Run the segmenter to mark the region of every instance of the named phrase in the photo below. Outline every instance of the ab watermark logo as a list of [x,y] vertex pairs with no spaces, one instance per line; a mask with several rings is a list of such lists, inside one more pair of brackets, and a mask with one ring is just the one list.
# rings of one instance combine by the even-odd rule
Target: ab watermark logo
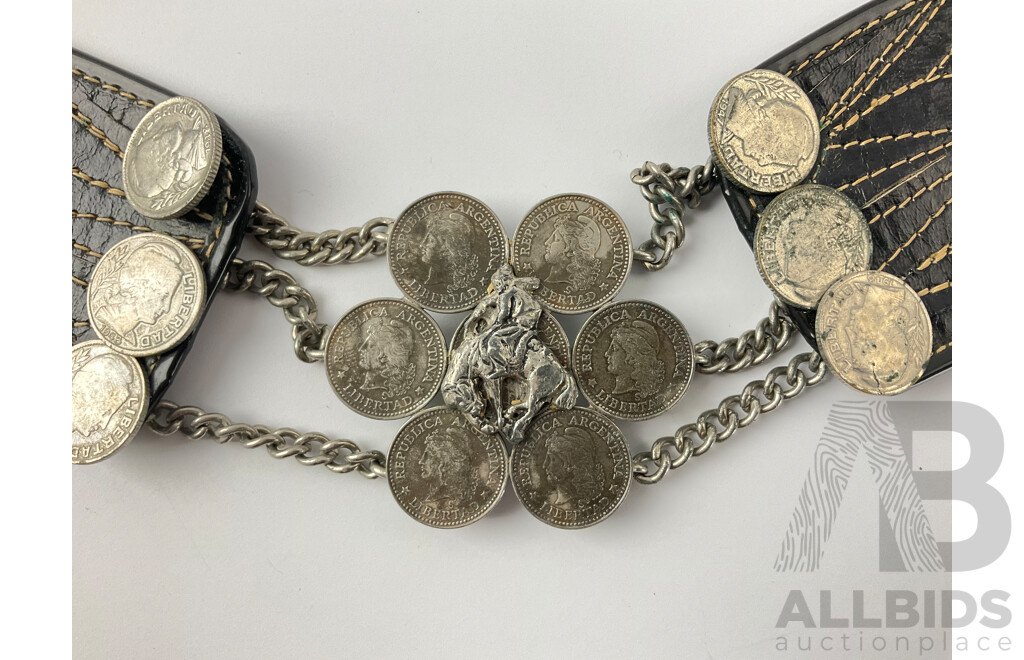
[[[878,567],[880,574],[933,573],[974,570],[994,563],[1008,547],[1011,527],[1010,509],[1005,499],[989,482],[1002,464],[1004,437],[996,419],[981,407],[965,403],[872,400],[836,404],[831,410],[773,565],[779,573],[813,573],[820,568],[851,480],[865,473],[854,469],[858,461],[866,461],[878,500]],[[1011,640],[1005,637],[970,640],[954,635],[950,629],[976,623],[995,630],[1011,623],[1010,594],[997,588],[977,595],[947,588],[918,590],[876,588],[836,592],[830,589],[790,590],[775,624],[781,634],[775,647],[781,651],[841,651],[889,657],[904,652],[926,657],[966,648],[1011,650]],[[970,456],[962,466],[951,470],[914,470],[915,433],[957,434],[967,441]],[[954,500],[968,503],[977,513],[977,527],[972,537],[957,541],[937,540],[925,502]],[[931,449],[952,455],[949,439]]]

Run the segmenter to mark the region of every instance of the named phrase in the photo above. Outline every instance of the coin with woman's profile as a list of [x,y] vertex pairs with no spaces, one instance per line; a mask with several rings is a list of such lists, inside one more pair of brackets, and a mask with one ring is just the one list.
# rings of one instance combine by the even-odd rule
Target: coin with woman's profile
[[387,475],[390,488],[397,502],[408,514],[421,523],[438,528],[454,528],[470,524],[485,515],[500,499],[504,491],[508,472],[507,456],[503,443],[497,435],[484,434],[472,426],[459,411],[444,407],[439,407],[420,412],[404,425],[393,442],[387,457]]
[[800,183],[808,176],[816,163],[820,144],[818,117],[808,96],[796,82],[777,72],[769,70],[752,70],[736,76],[723,87],[714,100],[708,122],[709,141],[716,161],[725,175],[740,186],[761,193],[780,192]]
[[616,418],[635,420],[649,419],[668,410],[681,398],[688,386],[694,370],[694,349],[689,335],[682,323],[668,310],[650,301],[628,300],[609,304],[595,312],[583,325],[573,346],[573,365],[581,391],[594,407]]
[[508,239],[501,222],[493,212],[479,200],[460,193],[444,192],[430,195],[415,201],[397,217],[390,230],[387,252],[389,266],[396,283],[408,297],[429,310],[440,312],[456,312],[468,310],[481,300],[486,293],[493,273],[508,261]]
[[631,267],[633,252],[629,232],[619,215],[606,204],[590,196],[579,194],[562,194],[544,200],[531,209],[517,228],[512,241],[512,265],[520,277],[538,277],[542,286],[533,294],[553,311],[568,314],[584,313],[595,309],[615,296],[623,285]]
[[173,348],[190,334],[201,318],[206,291],[205,277],[198,259],[182,242],[163,234],[151,232],[136,234],[117,243],[104,254],[95,267],[87,290],[87,307],[91,326],[102,340],[121,353],[139,357],[159,354]]
[[890,395],[904,391],[920,379],[932,355],[932,327],[928,311],[917,292],[901,279],[888,273],[877,271],[864,271],[844,276],[827,290],[818,306],[815,322],[815,332],[819,350],[829,369],[848,385],[869,394]]
[[148,382],[139,362],[135,359],[117,352],[100,340],[79,342],[72,349],[72,464],[89,464],[105,459],[132,439],[144,423],[148,406]]
[[842,193],[830,187],[816,184],[804,184],[783,192],[768,204],[757,226],[754,241],[757,265],[763,278],[776,293],[788,303],[803,308],[814,308],[828,287],[843,275],[869,269],[872,251],[872,239],[867,222],[858,206]]
[[540,520],[555,527],[571,529],[587,527],[605,519],[615,511],[628,491],[632,475],[632,463],[628,444],[618,427],[603,414],[587,408],[549,410],[537,417],[527,430],[525,439],[513,448],[510,463],[510,478],[516,494],[530,513]]
[[199,101],[186,97],[174,97],[158,104],[145,115],[134,130],[125,149],[122,173],[125,196],[134,209],[149,218],[164,219],[179,217],[196,206],[211,189],[220,165],[223,148],[221,130],[217,117]]
[[426,405],[436,392],[445,373],[447,357],[444,338],[435,321],[420,308],[403,300],[389,299],[375,299],[360,304],[345,314],[332,330],[325,346],[325,360],[328,378],[337,396],[351,409],[365,416],[380,419],[392,419],[407,416]]

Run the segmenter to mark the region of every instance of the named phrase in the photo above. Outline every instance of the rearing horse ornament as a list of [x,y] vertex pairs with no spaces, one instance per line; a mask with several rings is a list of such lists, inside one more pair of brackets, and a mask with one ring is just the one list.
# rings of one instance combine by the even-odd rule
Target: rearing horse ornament
[[577,385],[571,372],[562,365],[552,351],[537,336],[537,326],[543,308],[531,292],[539,286],[538,278],[516,278],[510,265],[503,265],[491,278],[492,290],[476,307],[468,318],[462,343],[452,351],[441,391],[445,403],[462,411],[476,428],[487,434],[497,433],[513,445],[521,440],[530,421],[548,405],[560,408],[573,408],[578,397]]

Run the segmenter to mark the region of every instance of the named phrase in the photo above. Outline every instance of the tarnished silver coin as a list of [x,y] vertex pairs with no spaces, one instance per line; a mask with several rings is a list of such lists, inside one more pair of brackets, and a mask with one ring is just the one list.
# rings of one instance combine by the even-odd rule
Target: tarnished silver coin
[[600,200],[582,194],[563,194],[546,199],[530,210],[515,232],[512,247],[512,264],[518,276],[540,278],[541,286],[534,294],[553,311],[569,314],[591,311],[612,298],[622,287],[630,270],[633,252],[629,232],[619,215]]
[[365,416],[380,419],[392,419],[407,416],[426,405],[436,392],[445,373],[447,359],[443,334],[433,319],[418,307],[402,300],[390,299],[375,299],[360,304],[345,314],[330,333],[325,350],[325,360],[328,378],[337,396],[351,409]]
[[508,241],[504,228],[495,214],[479,200],[461,193],[443,192],[424,197],[416,201],[400,214],[391,228],[387,252],[391,273],[403,292],[426,309],[439,312],[458,312],[470,309],[485,296],[492,275],[500,266],[508,262]]
[[141,214],[154,219],[165,219],[181,216],[199,204],[212,187],[220,164],[222,153],[221,129],[217,117],[199,101],[185,97],[174,97],[158,104],[145,115],[134,130],[125,149],[122,171],[125,196],[134,209]]
[[[551,313],[543,311],[540,315],[537,325],[537,338],[549,348],[564,367],[570,367],[570,348],[568,336],[565,331]],[[449,347],[452,352],[463,342],[469,320],[468,316],[454,331]],[[479,318],[473,321],[481,327],[486,327],[494,323],[492,318]]]
[[583,528],[600,522],[613,513],[628,492],[632,474],[632,464],[628,444],[618,427],[603,414],[590,409],[578,408],[569,410],[551,410],[537,417],[527,430],[526,439],[513,448],[511,459],[511,480],[516,494],[530,513],[545,523],[562,528]]
[[809,175],[816,162],[819,151],[819,131],[817,115],[808,97],[798,85],[786,76],[770,70],[753,70],[739,75],[728,82],[716,96],[709,117],[709,140],[715,158],[725,175],[744,188],[763,193],[780,192],[800,183]]
[[147,356],[162,353],[177,345],[191,333],[201,318],[206,292],[205,278],[202,267],[193,252],[178,240],[162,234],[149,232],[136,234],[117,243],[97,263],[88,286],[87,301],[90,324],[102,340],[121,353],[134,356]]
[[847,384],[869,394],[892,395],[904,391],[920,379],[932,354],[932,328],[927,309],[917,293],[901,279],[890,274],[877,271],[864,271],[844,276],[827,290],[818,306],[815,326],[818,349],[831,371]]
[[90,340],[72,346],[72,464],[88,464],[103,460],[126,444],[135,436],[145,420],[148,404],[148,382],[139,362],[134,358],[120,354],[99,340]]
[[387,475],[390,488],[398,504],[411,516],[421,523],[438,528],[453,528],[467,525],[483,517],[500,499],[504,491],[508,472],[507,455],[502,441],[495,435],[487,435],[472,427],[459,411],[439,406],[419,413],[402,427],[392,444],[387,459]]
[[581,391],[596,408],[614,417],[633,420],[648,419],[666,411],[678,401],[687,388],[694,370],[694,351],[690,336],[681,322],[665,308],[649,301],[631,300],[613,303],[600,309],[584,323],[574,344],[573,363]]
[[754,241],[758,268],[768,285],[789,304],[804,308],[814,308],[827,288],[843,275],[869,269],[872,250],[872,238],[863,212],[847,197],[829,186],[807,184],[795,187],[780,194],[768,204],[757,227]]

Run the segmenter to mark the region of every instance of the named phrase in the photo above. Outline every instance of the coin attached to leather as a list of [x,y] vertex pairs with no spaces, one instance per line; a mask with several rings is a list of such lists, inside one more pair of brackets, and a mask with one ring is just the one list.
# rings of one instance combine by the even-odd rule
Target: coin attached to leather
[[798,85],[786,76],[770,70],[753,70],[739,75],[728,82],[717,95],[710,113],[708,127],[710,145],[722,172],[740,186],[759,193],[781,192],[803,181],[810,173],[816,163],[819,150],[819,131],[817,115],[808,97]]
[[103,460],[128,443],[136,434],[144,422],[148,405],[148,382],[137,359],[120,354],[98,339],[79,343],[72,347],[72,464],[88,464]]
[[864,271],[845,276],[830,287],[818,305],[815,327],[819,350],[830,370],[851,387],[870,394],[891,395],[904,391],[920,379],[932,354],[932,328],[927,310],[919,295],[901,279],[885,272]]
[[125,150],[122,171],[125,196],[134,209],[144,216],[156,219],[176,218],[195,208],[212,188],[222,158],[222,136],[218,119],[204,104],[187,97],[174,97],[155,106],[146,114],[133,131]]
[[103,341],[120,353],[140,357],[160,354],[174,347],[186,338],[197,325],[202,315],[206,291],[205,276],[196,255],[180,241],[163,234],[148,232],[134,235],[119,242],[106,252],[95,267],[87,291],[87,302],[91,326]]

